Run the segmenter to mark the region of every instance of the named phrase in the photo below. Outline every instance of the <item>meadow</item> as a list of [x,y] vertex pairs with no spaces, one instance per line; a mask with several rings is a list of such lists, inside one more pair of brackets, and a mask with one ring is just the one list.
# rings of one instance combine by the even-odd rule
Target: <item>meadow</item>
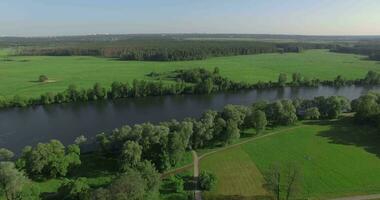
[[204,194],[208,197],[223,196],[236,196],[249,197],[265,195],[263,176],[273,164],[285,166],[291,162],[296,164],[301,171],[300,187],[300,196],[304,198],[320,199],[363,194],[380,193],[380,150],[377,144],[380,138],[375,129],[368,127],[352,125],[352,121],[341,120],[343,121],[311,122],[305,122],[297,128],[244,144],[235,148],[220,152],[205,158],[201,162],[201,169],[215,173],[218,178],[217,187],[212,191]]
[[[146,75],[152,72],[162,73],[172,71],[177,69],[201,67],[211,70],[215,67],[219,67],[221,75],[232,80],[253,83],[260,81],[277,81],[279,73],[287,73],[289,81],[291,78],[291,74],[295,72],[300,72],[303,76],[311,78],[318,78],[322,80],[332,80],[338,75],[342,75],[348,79],[362,78],[369,70],[380,71],[380,63],[366,60],[363,56],[348,54],[331,53],[326,50],[309,50],[301,53],[267,54],[242,56],[220,57],[194,61],[162,62],[136,61],[121,61],[114,59],[84,56],[63,56],[59,57],[37,56],[25,56],[9,57],[6,59],[0,58],[0,95],[10,97],[17,95],[28,97],[35,97],[47,92],[59,92],[65,90],[70,84],[74,84],[81,88],[88,88],[92,87],[94,83],[98,82],[107,87],[114,81],[131,82],[135,79],[144,80],[152,79]],[[49,82],[41,83],[37,81],[40,75],[46,75],[50,80]],[[2,50],[0,53],[1,57],[5,58],[6,51]]]

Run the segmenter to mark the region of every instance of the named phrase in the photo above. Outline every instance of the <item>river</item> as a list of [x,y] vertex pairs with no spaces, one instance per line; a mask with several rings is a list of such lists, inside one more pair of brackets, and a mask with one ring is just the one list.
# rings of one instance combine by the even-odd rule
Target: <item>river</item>
[[203,112],[208,109],[214,109],[219,110],[228,104],[235,104],[248,105],[260,100],[274,101],[280,99],[289,99],[300,98],[309,99],[318,96],[330,96],[337,95],[344,96],[351,100],[371,90],[380,91],[380,87],[372,87],[350,86],[337,88],[321,86],[316,88],[292,88],[253,90],[236,92],[229,92],[206,95],[190,95],[136,98],[121,99],[114,101],[103,101],[80,103],[74,103],[58,105],[39,106],[26,108],[13,108],[0,110],[0,147],[7,148],[15,152],[19,153],[22,148],[27,145],[34,145],[40,142],[45,142],[55,138],[66,144],[72,143],[77,136],[83,135],[92,140],[96,134],[108,131],[126,124],[132,125],[137,123],[148,122],[153,123],[173,119],[181,120],[186,117],[198,117]]

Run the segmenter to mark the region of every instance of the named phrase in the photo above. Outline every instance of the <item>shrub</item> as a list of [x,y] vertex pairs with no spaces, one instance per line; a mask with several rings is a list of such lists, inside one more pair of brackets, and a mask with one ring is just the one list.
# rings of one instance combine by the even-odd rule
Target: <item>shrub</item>
[[49,78],[45,75],[40,75],[38,81],[41,82],[46,82],[48,79]]

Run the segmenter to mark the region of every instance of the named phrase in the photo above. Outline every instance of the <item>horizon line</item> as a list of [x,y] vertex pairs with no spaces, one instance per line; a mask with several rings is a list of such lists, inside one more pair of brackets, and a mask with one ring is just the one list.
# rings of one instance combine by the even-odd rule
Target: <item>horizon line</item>
[[107,35],[111,36],[113,35],[117,36],[128,35],[256,35],[279,36],[295,36],[318,37],[380,37],[380,33],[378,34],[343,34],[345,35],[339,34],[301,34],[279,33],[203,33],[195,32],[189,33],[191,32],[185,33],[187,32],[179,33],[162,33],[159,32],[155,33],[96,33],[80,34],[76,34],[54,35],[29,35],[31,36],[25,35],[0,35],[0,38],[43,38],[66,37],[70,37],[93,36],[103,36]]

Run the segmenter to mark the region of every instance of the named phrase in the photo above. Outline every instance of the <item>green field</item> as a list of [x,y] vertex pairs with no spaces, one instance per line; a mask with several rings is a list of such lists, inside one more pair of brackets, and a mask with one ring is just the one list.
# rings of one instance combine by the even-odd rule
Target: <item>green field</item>
[[331,122],[308,124],[292,130],[282,132],[278,134],[247,143],[241,146],[206,157],[201,163],[201,168],[215,173],[218,178],[217,188],[213,191],[206,194],[206,196],[229,196],[233,195],[248,196],[259,196],[265,194],[263,187],[263,175],[270,166],[275,163],[285,165],[290,162],[296,162],[302,172],[302,196],[321,199],[332,197],[374,193],[380,193],[380,148],[378,144],[380,140],[380,136],[375,129],[350,125],[353,122],[336,121]]
[[[181,68],[198,67],[203,67],[209,69],[219,67],[222,75],[236,81],[243,81],[253,83],[260,81],[276,81],[279,73],[290,73],[299,72],[308,77],[313,77],[323,79],[332,79],[338,75],[342,75],[348,79],[361,78],[370,70],[380,71],[380,63],[366,60],[362,56],[346,54],[331,53],[325,50],[311,50],[298,54],[293,53],[285,54],[269,54],[242,56],[212,58],[205,60],[172,62],[120,61],[111,59],[92,57],[80,57],[76,56],[68,57],[48,57],[44,56],[22,57],[10,57],[8,61],[0,58],[0,95],[8,96],[12,96],[16,94],[27,97],[34,96],[38,96],[42,93],[47,92],[57,92],[62,91],[67,88],[69,84],[75,84],[80,87],[85,88],[90,88],[96,81],[108,87],[113,81],[131,82],[134,79],[150,79],[146,75],[151,72],[166,72]],[[35,82],[41,74],[48,76],[54,82],[44,83]]]

